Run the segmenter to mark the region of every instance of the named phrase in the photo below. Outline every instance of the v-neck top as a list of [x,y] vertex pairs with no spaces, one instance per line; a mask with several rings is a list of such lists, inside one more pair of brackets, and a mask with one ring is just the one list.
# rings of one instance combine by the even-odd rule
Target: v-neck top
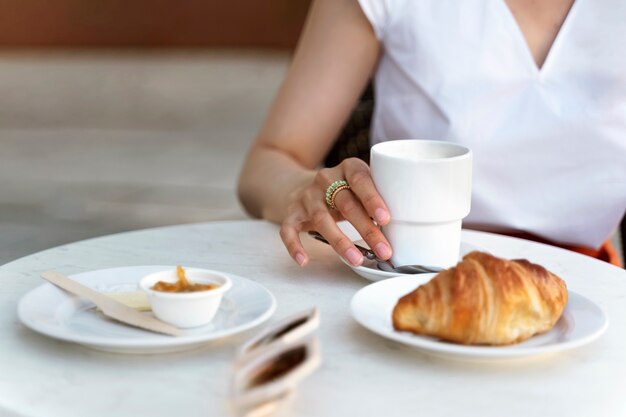
[[615,230],[626,209],[626,3],[622,0],[575,0],[540,70],[536,64],[516,20],[504,0],[358,0],[383,48],[375,76],[375,107],[370,142],[405,139],[430,139],[456,142],[472,149],[474,156],[471,214],[464,220],[464,226],[490,229],[517,230],[534,234],[557,243],[597,247]]

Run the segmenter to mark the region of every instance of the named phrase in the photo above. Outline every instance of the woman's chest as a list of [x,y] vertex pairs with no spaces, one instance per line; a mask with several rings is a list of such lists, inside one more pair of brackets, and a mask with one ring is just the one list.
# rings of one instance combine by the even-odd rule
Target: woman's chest
[[[569,11],[563,8],[541,24],[527,22],[532,13],[514,17],[516,8],[509,9],[505,0],[405,0],[390,18],[389,27],[383,40],[385,54],[381,64],[381,70],[398,71],[395,75],[399,82],[414,82],[432,89],[456,88],[460,85],[472,82],[485,83],[532,81],[539,83],[558,82],[576,77],[585,81],[594,74],[604,78],[623,79],[626,68],[626,2],[619,0],[576,0]],[[536,61],[541,59],[541,47],[546,55],[542,67],[538,66]]]
[[516,28],[512,27],[511,30],[518,30],[522,36],[524,41],[528,48],[529,52],[539,69],[542,67],[572,7],[574,0],[547,0],[539,1],[517,0],[505,0],[505,6],[509,10],[503,10],[503,14],[510,12],[514,19]]
[[376,81],[378,95],[393,109],[395,101],[400,112],[410,112],[414,121],[398,117],[397,125],[432,124],[468,134],[468,129],[482,134],[487,126],[496,127],[518,121],[533,123],[574,124],[626,119],[626,46],[626,2],[619,0],[576,0],[551,47],[542,69],[537,66],[512,13],[503,0],[466,0],[462,2],[450,0],[407,0],[391,20],[384,42],[385,53],[381,61]]

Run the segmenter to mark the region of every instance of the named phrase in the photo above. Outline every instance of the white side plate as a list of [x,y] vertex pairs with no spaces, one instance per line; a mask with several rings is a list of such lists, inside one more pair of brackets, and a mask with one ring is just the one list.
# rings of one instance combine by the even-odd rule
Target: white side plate
[[473,359],[495,359],[518,358],[573,349],[592,342],[604,333],[608,326],[608,317],[601,307],[579,294],[569,291],[569,300],[561,318],[549,332],[532,337],[518,344],[507,346],[469,346],[442,341],[435,338],[396,331],[392,324],[392,311],[399,298],[412,291],[420,285],[429,281],[436,274],[422,274],[411,276],[402,276],[371,284],[357,292],[353,297],[351,303],[351,310],[353,318],[364,327],[381,336],[434,354]]
[[[225,295],[217,314],[211,323],[201,327],[184,330],[184,335],[180,337],[172,337],[158,334],[131,327],[108,319],[95,309],[92,303],[68,293],[48,283],[43,284],[23,296],[18,305],[18,315],[23,324],[35,331],[50,337],[80,344],[94,349],[122,353],[161,353],[187,350],[197,348],[212,341],[239,333],[259,325],[271,317],[277,307],[274,296],[263,286],[250,280],[235,275],[224,273],[232,280],[233,286]],[[156,266],[152,265],[123,267],[85,272],[69,277],[101,292],[137,291],[139,279],[150,273],[176,268],[174,266]]]

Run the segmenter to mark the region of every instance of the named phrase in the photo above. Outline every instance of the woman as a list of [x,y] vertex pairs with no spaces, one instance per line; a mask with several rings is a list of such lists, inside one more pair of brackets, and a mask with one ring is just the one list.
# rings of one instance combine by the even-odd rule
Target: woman
[[[535,239],[574,249],[618,263],[617,257],[606,241],[618,224],[626,207],[626,30],[626,3],[619,0],[544,0],[540,2],[524,0],[317,0],[312,7],[290,69],[267,118],[247,158],[239,183],[239,197],[250,214],[282,224],[280,235],[292,258],[301,266],[309,262],[298,233],[313,229],[325,235],[337,253],[354,265],[362,263],[362,256],[336,225],[338,219],[347,219],[381,258],[389,259],[393,249],[371,219],[384,226],[391,218],[388,210],[373,184],[366,163],[351,158],[332,168],[317,169],[370,77],[374,75],[376,102],[371,142],[413,138],[448,140],[468,146],[474,153],[473,208],[463,226]],[[351,188],[336,192],[333,209],[325,201],[326,190],[335,180],[346,180]]]

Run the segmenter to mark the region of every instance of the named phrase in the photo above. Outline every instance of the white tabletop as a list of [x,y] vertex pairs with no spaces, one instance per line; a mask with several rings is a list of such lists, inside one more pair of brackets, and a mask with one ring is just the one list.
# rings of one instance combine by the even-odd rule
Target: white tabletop
[[302,384],[285,415],[318,417],[327,416],[533,416],[625,416],[626,408],[626,271],[581,255],[548,246],[486,233],[464,231],[463,239],[505,258],[525,258],[543,265],[566,280],[568,287],[606,308],[611,322],[607,333],[589,346],[565,353],[531,359],[496,362],[471,362],[433,357],[382,338],[359,326],[350,316],[349,302],[355,292],[369,283],[352,272],[325,245],[303,236],[312,259],[308,267],[300,268],[289,258],[278,237],[278,226],[259,221],[238,221],[178,226],[126,233],[70,244],[28,256],[0,267],[0,417],[174,416],[197,417],[229,415],[227,396],[234,348],[254,332],[224,340],[200,350],[172,354],[139,356],[105,353],[47,338],[20,325],[15,308],[20,297],[43,282],[37,274],[50,268],[68,274],[90,270],[127,265],[176,264],[209,268],[234,273],[265,285],[276,297],[279,305],[273,321],[311,306],[319,306],[321,317],[319,335],[323,357],[322,367]]

